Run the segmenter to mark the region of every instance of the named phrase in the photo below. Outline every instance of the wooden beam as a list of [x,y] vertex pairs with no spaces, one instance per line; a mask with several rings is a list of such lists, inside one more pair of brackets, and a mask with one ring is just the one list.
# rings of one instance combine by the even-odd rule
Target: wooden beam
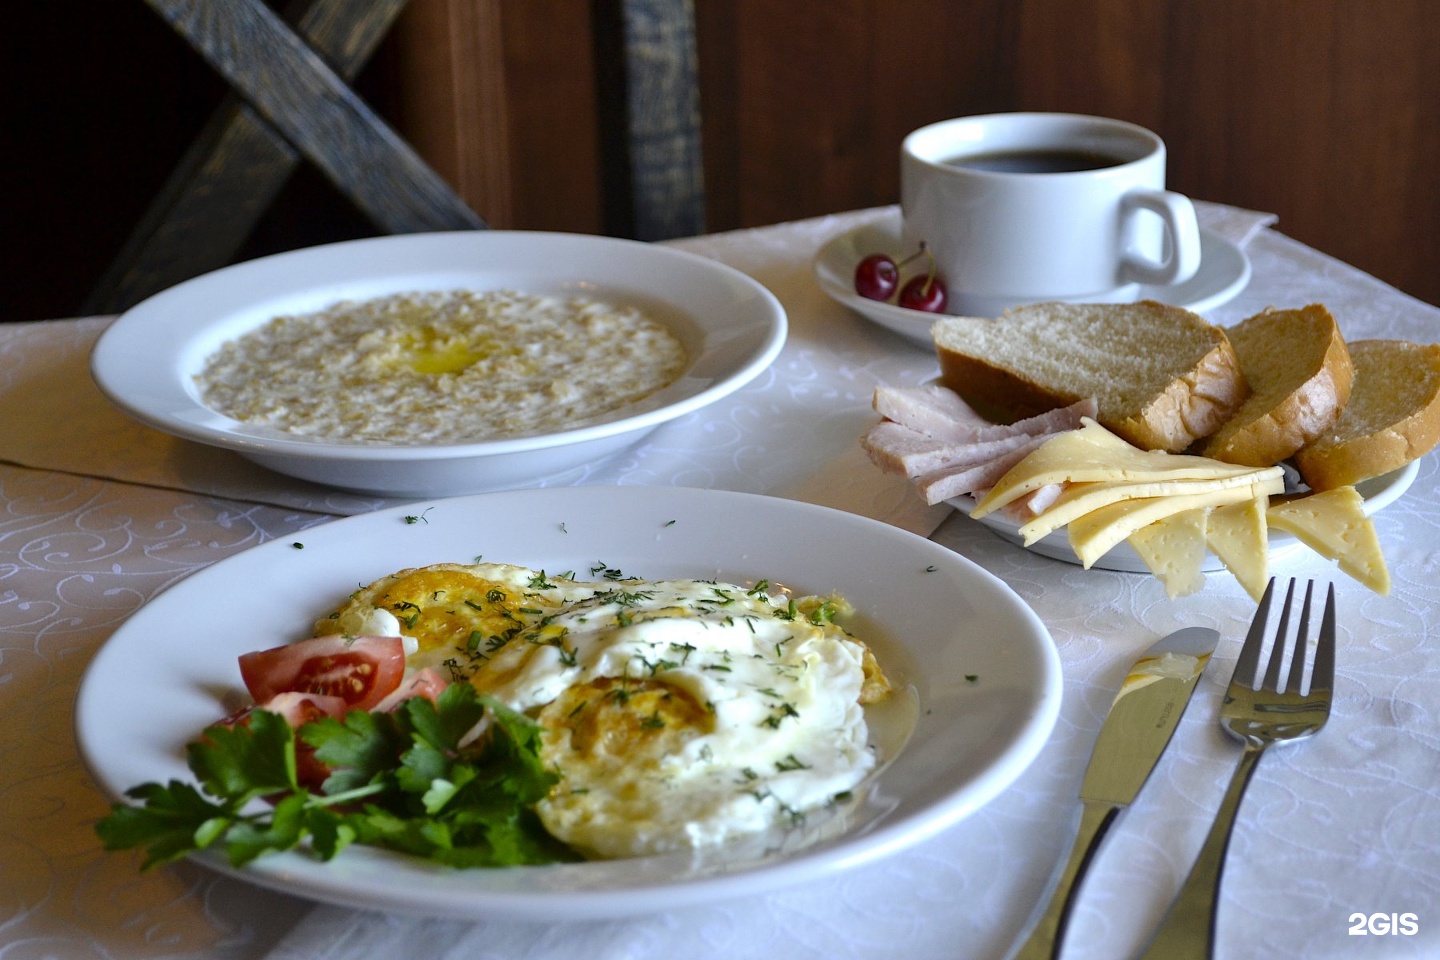
[[[625,177],[628,197],[621,191],[611,198],[610,229],[647,241],[698,234],[705,231],[705,197],[700,136],[701,120],[693,0],[613,0],[613,5],[600,4],[596,31],[602,69],[608,64],[611,69],[602,80],[602,100],[604,121],[609,127],[623,126],[623,136],[607,138],[607,177]],[[618,44],[612,35],[618,29]]]
[[393,233],[485,227],[484,223],[425,162],[368,107],[322,59],[301,40],[260,0],[227,0],[221,4],[201,0],[145,0],[193,46],[262,117],[313,163],[381,229]]
[[[156,292],[231,263],[301,160],[300,154],[234,93],[229,93],[217,109],[167,181],[81,309],[92,314],[120,312]],[[369,60],[407,0],[376,0],[360,8],[349,0],[294,0],[284,16],[345,81],[352,79]]]

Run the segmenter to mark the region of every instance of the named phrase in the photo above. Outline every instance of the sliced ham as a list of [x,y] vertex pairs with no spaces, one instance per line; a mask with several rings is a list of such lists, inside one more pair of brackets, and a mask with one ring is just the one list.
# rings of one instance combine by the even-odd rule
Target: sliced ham
[[1036,438],[1026,434],[1012,435],[993,440],[956,443],[941,441],[891,421],[883,421],[873,426],[860,440],[873,462],[889,472],[916,477],[942,470],[973,466],[985,463],[1032,442]]
[[993,487],[1000,478],[1035,449],[1051,438],[1048,434],[1036,437],[1026,436],[1012,439],[1020,442],[1003,453],[974,464],[946,467],[918,477],[915,482],[918,490],[930,505]]
[[957,394],[941,385],[928,385],[914,388],[879,387],[874,391],[873,405],[876,411],[888,419],[933,438],[955,442],[969,442],[1004,435],[1004,429],[986,420]]
[[873,404],[877,412],[888,419],[929,437],[954,443],[970,443],[1001,439],[1019,434],[1036,435],[1079,427],[1079,417],[1096,415],[1097,405],[1093,399],[1082,400],[1068,407],[1055,409],[1012,424],[996,424],[986,420],[953,391],[941,386],[932,384],[910,388],[879,387],[874,393]]
[[1039,515],[1049,509],[1066,489],[1067,484],[1062,482],[1047,484],[1023,496],[1012,502],[1028,514],[1027,520]]
[[1032,435],[1047,434],[1080,428],[1082,417],[1094,418],[1098,411],[1097,401],[1092,398],[1086,398],[1068,406],[1053,409],[1029,418],[1014,422],[1010,427]]
[[[1017,524],[1023,525],[1048,509],[1070,484],[1066,482],[1048,484],[1021,496],[1000,508],[1000,512]],[[975,491],[972,495],[977,501],[989,493],[989,488]]]
[[997,432],[987,439],[963,441],[944,440],[895,421],[885,420],[875,425],[860,440],[874,463],[887,471],[913,477],[971,466],[1008,454],[1036,437],[1047,437],[1059,432],[1079,428],[1082,417],[1093,416],[1096,406],[1094,400],[1085,400],[1067,407],[1046,412],[1011,425],[991,425]]
[[[987,422],[956,393],[936,384],[913,388],[876,388],[874,408],[887,418],[869,429],[860,441],[872,461],[883,470],[911,478],[920,494],[932,505],[964,495],[982,496],[1022,459],[1057,434],[1081,427],[1082,418],[1096,416],[1097,403],[1091,398],[1007,425]],[[1022,523],[1046,509],[1062,491],[1064,485],[1052,484],[1035,491],[1015,503],[1010,515]]]

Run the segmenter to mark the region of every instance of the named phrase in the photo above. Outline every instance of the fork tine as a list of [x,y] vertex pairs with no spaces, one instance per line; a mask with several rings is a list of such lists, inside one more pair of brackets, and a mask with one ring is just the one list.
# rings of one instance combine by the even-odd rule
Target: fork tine
[[1265,635],[1265,631],[1276,582],[1273,576],[1267,585],[1253,618],[1243,646],[1237,659],[1232,682],[1238,682],[1253,689],[1258,662]]
[[1310,632],[1310,621],[1314,580],[1307,581],[1299,623],[1295,636],[1295,645],[1285,689],[1286,692],[1298,693],[1301,689]]
[[1275,632],[1275,639],[1267,665],[1263,688],[1274,691],[1279,689],[1279,679],[1282,660],[1285,654],[1296,581],[1292,578],[1289,583],[1279,622]]
[[1309,688],[1311,692],[1318,690],[1329,692],[1333,687],[1336,636],[1335,609],[1335,592],[1333,582],[1329,587],[1320,629]]

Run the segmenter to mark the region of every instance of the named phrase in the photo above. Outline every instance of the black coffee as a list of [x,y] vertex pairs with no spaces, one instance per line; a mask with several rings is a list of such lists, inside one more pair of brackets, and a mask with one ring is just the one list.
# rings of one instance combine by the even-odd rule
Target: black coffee
[[1124,159],[1091,151],[1079,150],[1045,149],[1041,150],[1001,151],[964,155],[947,161],[948,165],[971,170],[1010,173],[1059,173],[1095,170],[1122,164]]

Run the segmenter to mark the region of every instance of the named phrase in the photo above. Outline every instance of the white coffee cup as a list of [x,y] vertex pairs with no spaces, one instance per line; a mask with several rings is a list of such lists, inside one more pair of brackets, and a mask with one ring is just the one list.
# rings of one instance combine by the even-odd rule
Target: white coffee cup
[[993,316],[1012,306],[1035,301],[1122,302],[1135,299],[1140,285],[1175,285],[1190,279],[1200,267],[1201,243],[1193,206],[1186,197],[1164,189],[1166,150],[1161,137],[1139,126],[1114,119],[1070,114],[1012,113],[965,117],[932,124],[908,134],[901,147],[901,198],[904,240],[908,251],[926,243],[949,290],[948,313]]

